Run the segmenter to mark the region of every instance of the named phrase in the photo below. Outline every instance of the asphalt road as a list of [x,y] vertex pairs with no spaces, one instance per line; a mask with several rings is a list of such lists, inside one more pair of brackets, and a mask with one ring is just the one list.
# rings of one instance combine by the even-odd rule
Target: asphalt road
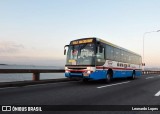
[[[119,79],[115,80],[108,84],[102,81],[91,81],[87,83],[83,83],[82,81],[64,82],[45,84],[33,85],[21,87],[0,88],[0,105],[160,105],[160,75],[144,75],[134,80],[124,79]],[[160,111],[157,112],[160,113]]]

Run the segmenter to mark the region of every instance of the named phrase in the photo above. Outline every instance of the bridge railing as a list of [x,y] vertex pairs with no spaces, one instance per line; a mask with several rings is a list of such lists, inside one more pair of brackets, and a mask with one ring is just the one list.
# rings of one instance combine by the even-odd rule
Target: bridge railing
[[40,73],[64,73],[64,69],[0,69],[0,73],[6,73],[4,74],[13,73],[32,73],[32,79],[33,81],[37,81],[40,80]]
[[142,71],[143,76],[145,74],[160,74],[160,71]]
[[[64,69],[0,69],[0,73],[6,73],[4,74],[13,73],[32,73],[32,79],[33,81],[37,81],[40,80],[40,73],[64,73],[65,72]],[[142,71],[143,76],[144,75],[149,74],[160,74],[160,71]]]

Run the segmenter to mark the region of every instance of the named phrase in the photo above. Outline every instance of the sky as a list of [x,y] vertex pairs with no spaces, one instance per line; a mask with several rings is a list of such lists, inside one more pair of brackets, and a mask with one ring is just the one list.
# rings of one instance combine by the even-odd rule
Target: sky
[[[95,37],[100,38],[135,52],[142,55],[143,45],[143,36],[145,32],[155,31],[160,30],[160,0],[0,0],[0,63],[13,64],[43,65],[65,65],[65,56],[63,55],[64,45],[68,44],[72,40],[89,37]],[[146,67],[160,67],[160,32],[152,32],[145,35],[144,40],[144,60],[146,64]]]

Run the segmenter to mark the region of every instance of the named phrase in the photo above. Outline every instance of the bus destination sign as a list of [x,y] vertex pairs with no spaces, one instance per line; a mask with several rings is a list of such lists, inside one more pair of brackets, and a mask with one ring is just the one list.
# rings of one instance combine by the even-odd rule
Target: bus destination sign
[[80,40],[73,41],[72,40],[71,45],[75,45],[88,43],[92,43],[93,41],[93,39],[82,39]]

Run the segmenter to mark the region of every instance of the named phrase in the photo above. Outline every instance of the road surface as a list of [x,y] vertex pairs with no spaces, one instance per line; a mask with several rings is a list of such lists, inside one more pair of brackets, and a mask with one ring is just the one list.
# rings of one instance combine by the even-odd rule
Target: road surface
[[[144,75],[134,80],[125,79],[121,79],[115,80],[108,84],[103,81],[91,81],[87,83],[83,83],[82,81],[78,81],[64,82],[45,84],[34,85],[30,85],[21,87],[16,87],[0,88],[0,105],[160,105],[160,75],[151,74],[149,75]],[[155,112],[160,114],[160,111]],[[136,113],[131,113],[134,114],[138,114]]]

